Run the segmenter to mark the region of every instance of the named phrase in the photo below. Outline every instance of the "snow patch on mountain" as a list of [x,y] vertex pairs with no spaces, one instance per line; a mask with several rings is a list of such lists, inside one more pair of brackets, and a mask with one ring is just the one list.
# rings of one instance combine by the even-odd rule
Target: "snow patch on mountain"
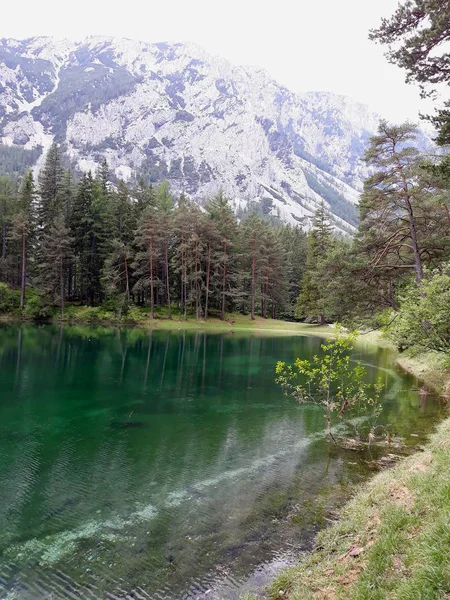
[[[47,149],[54,139],[62,144],[71,162],[84,171],[96,169],[105,157],[117,177],[129,180],[144,175],[154,182],[167,178],[175,192],[183,192],[201,202],[221,189],[233,200],[239,212],[255,200],[265,206],[264,210],[286,221],[308,226],[320,202],[325,202],[337,228],[348,232],[354,230],[356,204],[367,170],[361,159],[369,137],[376,130],[378,119],[365,106],[345,97],[321,92],[298,95],[281,86],[262,69],[234,65],[222,58],[210,55],[195,44],[150,44],[133,40],[92,36],[80,42],[47,38],[0,41],[0,106],[1,140],[3,144]],[[44,160],[41,154],[36,172]]]

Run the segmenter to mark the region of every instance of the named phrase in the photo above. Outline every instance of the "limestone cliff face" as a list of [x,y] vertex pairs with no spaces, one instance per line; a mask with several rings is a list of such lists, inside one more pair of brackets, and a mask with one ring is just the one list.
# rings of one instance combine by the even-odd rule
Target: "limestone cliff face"
[[[94,170],[105,157],[117,177],[128,179],[144,174],[155,182],[167,178],[175,191],[184,192],[200,202],[221,188],[240,211],[251,201],[261,202],[265,210],[287,221],[308,224],[319,203],[324,199],[337,228],[350,232],[356,222],[356,205],[366,171],[361,158],[369,137],[376,130],[378,119],[366,107],[345,97],[319,92],[298,95],[281,86],[262,70],[234,65],[191,44],[150,44],[124,39],[92,37],[80,42],[47,38],[35,38],[22,41],[6,39],[0,41],[0,141],[5,145],[17,145],[27,149],[42,147],[43,151],[55,140],[60,142],[73,163],[83,170]],[[42,164],[42,154],[35,168]]]

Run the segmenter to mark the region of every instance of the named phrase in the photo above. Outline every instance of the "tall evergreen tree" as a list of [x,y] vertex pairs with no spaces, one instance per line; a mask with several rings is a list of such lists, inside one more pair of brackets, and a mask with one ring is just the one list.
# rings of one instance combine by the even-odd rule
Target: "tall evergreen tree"
[[249,282],[250,310],[251,319],[255,320],[255,314],[258,291],[260,287],[261,269],[263,263],[264,241],[264,233],[265,225],[263,220],[255,214],[250,214],[250,216],[245,220],[241,229],[241,245],[244,257],[244,263],[246,266],[246,277]]
[[54,218],[59,214],[62,208],[63,198],[63,183],[64,173],[60,148],[55,142],[50,148],[47,154],[44,166],[40,172],[38,180],[39,184],[38,192],[40,197],[39,214],[39,223],[40,227],[44,232],[47,227],[52,226]]
[[297,302],[296,314],[298,318],[306,317],[317,318],[321,325],[325,324],[327,315],[325,309],[327,292],[324,283],[324,270],[326,266],[325,262],[327,257],[333,246],[332,231],[325,209],[323,201],[317,210],[314,217],[311,230],[308,236],[306,262],[306,269],[301,284],[301,290]]
[[215,227],[219,238],[219,244],[215,256],[215,261],[217,268],[217,283],[220,290],[220,315],[223,321],[225,317],[225,313],[228,301],[236,299],[238,282],[237,269],[237,254],[238,226],[235,214],[229,204],[228,200],[221,191],[207,204],[206,208]]
[[35,213],[36,195],[32,171],[26,173],[21,186],[18,203],[18,210],[13,217],[12,230],[12,236],[18,243],[20,247],[20,285],[21,289],[20,302],[20,309],[24,309],[28,271],[28,267],[31,251],[31,247],[36,226],[35,217]]
[[191,222],[190,217],[190,208],[185,199],[182,195],[174,212],[173,224],[174,236],[174,251],[172,259],[173,272],[178,276],[179,284],[179,304],[183,311],[184,319],[187,315],[188,281],[187,262],[188,242],[190,235]]
[[42,241],[42,253],[43,259],[39,266],[39,275],[38,280],[40,288],[49,295],[54,303],[60,304],[60,311],[61,319],[64,320],[65,294],[65,276],[67,264],[72,255],[72,245],[73,241],[70,236],[70,231],[65,225],[64,216],[62,211],[55,218],[52,224],[44,235]]
[[130,249],[122,241],[114,240],[112,244],[112,248],[105,261],[105,265],[103,271],[104,286],[108,295],[117,298],[120,302],[120,308],[130,305],[131,299],[131,261],[132,257]]
[[8,255],[7,256],[8,239],[10,235],[12,211],[13,211],[13,204],[15,196],[14,184],[8,176],[0,176],[0,209],[1,245],[0,268],[0,277],[3,282],[8,282],[9,276],[7,261]]
[[418,177],[418,168],[420,157],[417,148],[412,145],[417,135],[417,128],[412,125],[390,126],[383,120],[379,126],[378,134],[372,137],[370,145],[366,153],[366,161],[375,171],[365,184],[360,206],[361,225],[360,232],[360,241],[373,258],[369,261],[371,269],[386,270],[413,269],[419,284],[423,279],[423,248],[421,242],[425,240],[421,232],[427,227],[428,209],[425,196]]
[[156,191],[156,206],[158,210],[158,220],[160,236],[162,247],[161,252],[163,259],[163,279],[169,319],[171,317],[171,297],[170,292],[169,261],[169,248],[173,232],[173,212],[174,204],[167,181],[163,181],[158,187]]
[[160,230],[160,225],[158,212],[154,206],[149,205],[144,211],[140,219],[135,239],[135,243],[137,250],[133,266],[135,274],[136,280],[134,287],[135,292],[144,294],[149,293],[150,303],[150,315],[152,319],[154,318],[155,296],[155,289],[159,281],[157,275],[158,267],[161,257]]
[[[391,18],[382,20],[380,27],[370,32],[370,38],[375,41],[388,46],[388,59],[406,71],[406,82],[418,82],[424,97],[431,95],[438,84],[450,84],[450,56],[448,52],[448,43],[450,39],[450,5],[448,1],[438,0],[408,0],[399,4]],[[438,143],[445,145],[450,143],[450,101],[446,101],[444,109],[438,111],[431,120],[439,130]]]

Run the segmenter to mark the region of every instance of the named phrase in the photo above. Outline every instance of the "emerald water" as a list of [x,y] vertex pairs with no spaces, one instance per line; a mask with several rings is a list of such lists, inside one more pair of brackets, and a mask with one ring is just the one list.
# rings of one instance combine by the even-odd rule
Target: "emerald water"
[[[194,333],[24,326],[0,327],[0,599],[49,599],[236,598],[244,591],[263,584],[276,568],[293,561],[301,551],[309,548],[316,529],[325,526],[348,494],[349,487],[369,477],[368,456],[334,447],[323,435],[324,419],[319,409],[300,406],[282,395],[273,380],[275,361],[310,356],[319,350],[319,338]],[[417,381],[395,369],[390,352],[374,347],[360,347],[354,355],[367,366],[372,381],[382,375],[385,385],[383,418],[408,445],[420,444],[443,410],[437,398],[419,396]]]

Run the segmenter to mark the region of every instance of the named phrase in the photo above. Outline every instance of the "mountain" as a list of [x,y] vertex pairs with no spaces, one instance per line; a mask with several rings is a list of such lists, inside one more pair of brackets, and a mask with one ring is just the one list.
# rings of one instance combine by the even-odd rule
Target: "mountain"
[[95,170],[104,157],[117,178],[132,179],[142,175],[155,182],[167,178],[175,192],[183,192],[200,202],[221,189],[234,201],[238,214],[255,201],[261,210],[287,221],[307,225],[319,203],[325,200],[337,229],[350,232],[356,223],[356,204],[367,171],[360,159],[371,134],[376,130],[378,119],[367,107],[348,98],[320,92],[297,95],[279,84],[261,69],[233,65],[223,59],[211,56],[194,44],[145,43],[126,39],[91,37],[79,42],[39,37],[25,40],[3,39],[0,43],[0,161],[14,161],[16,156],[39,170],[46,150],[54,140],[61,143],[71,163],[82,171]]

